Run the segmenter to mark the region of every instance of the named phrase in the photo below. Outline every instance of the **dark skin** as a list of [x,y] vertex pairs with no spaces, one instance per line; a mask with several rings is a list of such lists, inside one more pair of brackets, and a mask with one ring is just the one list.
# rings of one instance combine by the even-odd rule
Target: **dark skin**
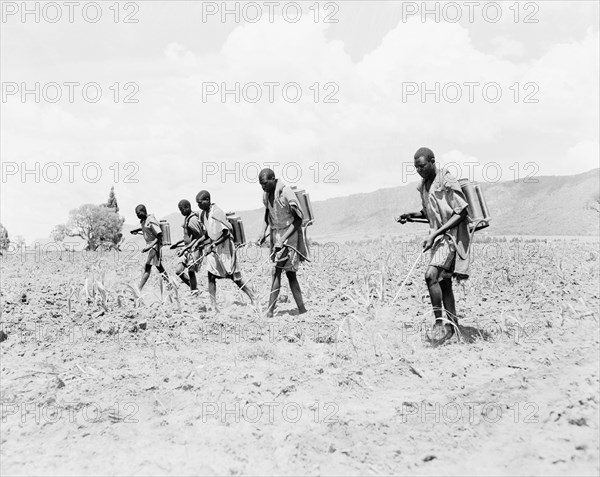
[[[452,322],[456,320],[456,311],[455,300],[452,287],[452,282],[450,278],[440,280],[443,269],[439,267],[429,266],[426,271],[425,278],[428,288],[431,302],[436,320],[442,319],[442,304]],[[453,214],[451,218],[443,225],[437,229],[432,231],[429,235],[423,242],[423,253],[432,248],[436,238],[443,235],[449,230],[455,227],[467,218],[467,209],[465,209],[459,214]],[[423,186],[428,192],[436,177],[437,173],[434,158],[428,159],[423,156],[414,159],[415,168],[424,181]],[[402,224],[412,221],[411,219],[427,219],[423,211],[406,213],[395,219]]]
[[[272,273],[272,283],[267,313],[267,317],[273,317],[275,308],[281,285],[281,276],[283,269],[275,266]],[[296,272],[290,271],[286,271],[286,273],[292,294],[296,303],[300,314],[304,313],[307,311],[304,305],[301,289],[298,281]],[[302,220],[292,208],[292,213],[294,216],[294,221],[288,228],[278,241],[274,245],[274,253],[277,254],[283,247],[288,238],[300,230],[302,224]],[[272,205],[274,200],[274,194],[276,187],[276,178],[261,173],[259,177],[259,182],[263,190],[268,193],[268,200]],[[262,245],[268,236],[266,232],[269,226],[269,216],[268,211],[265,211],[263,232],[257,241],[258,246]]]
[[[186,268],[184,264],[180,262],[177,266],[176,273],[185,284],[189,286],[192,291],[197,290],[197,280],[195,272],[191,268],[188,270],[189,278],[186,275]],[[178,207],[181,213],[184,217],[188,217],[192,213],[191,206],[184,204]],[[190,244],[178,252],[178,256],[182,256],[190,250],[194,250],[193,245],[199,241],[194,239]]]
[[[154,247],[159,253],[162,246],[162,233],[159,233],[154,241],[149,244],[142,250],[142,254],[147,252]],[[150,264],[146,264],[140,282],[139,287],[140,292],[145,285],[150,275],[152,266]],[[147,219],[147,212],[144,210],[139,210],[135,213],[142,224]],[[166,272],[164,268],[162,263],[156,266],[157,270],[164,276],[167,276]],[[140,228],[131,231],[131,234],[136,235],[143,230]]]
[[[208,282],[209,294],[211,298],[211,302],[215,310],[218,311],[216,297],[216,283],[217,277],[208,271]],[[215,241],[209,244],[205,249],[204,256],[206,256],[214,252],[217,246],[229,239],[229,231],[225,229],[219,238]],[[243,278],[232,279],[237,286],[248,296],[252,304],[254,304],[254,295],[252,290],[247,283],[244,282]],[[207,213],[210,211],[210,205],[211,207],[210,199],[206,197],[198,201],[197,204],[200,209]]]

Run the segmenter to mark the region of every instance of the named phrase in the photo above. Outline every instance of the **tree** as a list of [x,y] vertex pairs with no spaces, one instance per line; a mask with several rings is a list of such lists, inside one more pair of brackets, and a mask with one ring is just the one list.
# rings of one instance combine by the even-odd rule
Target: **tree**
[[588,209],[592,210],[600,214],[600,194],[596,194],[588,205]]
[[106,204],[106,207],[116,210],[114,211],[118,214],[119,210],[119,209],[115,193],[114,192],[114,186],[112,186],[110,191],[108,200]]
[[119,249],[118,245],[123,237],[121,231],[125,219],[117,214],[114,208],[110,208],[105,205],[85,204],[78,208],[70,211],[68,220],[66,224],[57,225],[51,233],[51,237],[56,241],[63,241],[65,237],[79,237],[87,242],[86,250],[96,251],[100,245]]
[[7,229],[0,223],[0,251],[5,250],[7,249],[10,243],[10,242]]
[[68,228],[66,224],[60,224],[56,226],[55,226],[53,230],[51,231],[50,236],[55,242],[61,242],[63,241],[65,237],[72,236],[70,235],[70,231]]

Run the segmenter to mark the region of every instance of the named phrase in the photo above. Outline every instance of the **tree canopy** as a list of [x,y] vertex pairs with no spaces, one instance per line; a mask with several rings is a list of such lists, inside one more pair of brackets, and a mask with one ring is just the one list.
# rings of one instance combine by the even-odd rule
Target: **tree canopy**
[[9,247],[10,242],[7,229],[0,223],[0,250],[5,250]]
[[107,246],[110,248],[119,248],[119,244],[122,238],[121,230],[125,219],[117,214],[115,208],[107,207],[106,204],[99,205],[91,204],[84,204],[77,208],[70,211],[68,220],[66,224],[57,225],[51,234],[52,238],[57,241],[63,241],[65,237],[79,237],[87,242],[86,250],[96,250],[101,246]]
[[106,207],[113,209],[118,213],[119,209],[116,197],[114,190],[114,186],[111,186],[111,190],[110,191],[108,200],[106,204]]

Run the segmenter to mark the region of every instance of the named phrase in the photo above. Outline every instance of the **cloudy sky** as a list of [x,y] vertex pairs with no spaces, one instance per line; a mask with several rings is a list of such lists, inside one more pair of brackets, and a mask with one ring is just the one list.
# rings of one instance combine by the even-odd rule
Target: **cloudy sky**
[[81,204],[105,202],[112,184],[127,222],[135,223],[134,206],[144,202],[159,218],[176,211],[177,202],[207,188],[224,210],[242,210],[261,207],[261,189],[255,181],[257,169],[273,162],[276,174],[309,191],[313,201],[415,182],[410,165],[414,151],[422,145],[433,149],[440,163],[461,165],[461,174],[480,180],[523,180],[528,176],[577,174],[598,167],[599,115],[598,2],[478,2],[428,2],[426,15],[422,2],[361,1],[302,2],[301,12],[293,2],[227,2],[230,13],[222,17],[223,2],[168,1],[121,2],[117,9],[112,1],[70,7],[62,2],[26,2],[30,12],[23,16],[22,2],[2,2],[1,45],[2,106],[0,137],[2,171],[0,219],[12,235],[24,235],[28,241],[48,236],[54,225],[66,221],[69,211]]

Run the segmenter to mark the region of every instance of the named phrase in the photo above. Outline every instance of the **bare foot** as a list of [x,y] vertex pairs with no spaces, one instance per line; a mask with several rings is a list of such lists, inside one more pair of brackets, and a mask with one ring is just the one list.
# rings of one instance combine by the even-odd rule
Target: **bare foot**
[[435,347],[440,346],[450,339],[454,334],[454,328],[452,325],[443,323],[442,320],[436,320],[436,321],[431,332],[428,336],[428,341]]

